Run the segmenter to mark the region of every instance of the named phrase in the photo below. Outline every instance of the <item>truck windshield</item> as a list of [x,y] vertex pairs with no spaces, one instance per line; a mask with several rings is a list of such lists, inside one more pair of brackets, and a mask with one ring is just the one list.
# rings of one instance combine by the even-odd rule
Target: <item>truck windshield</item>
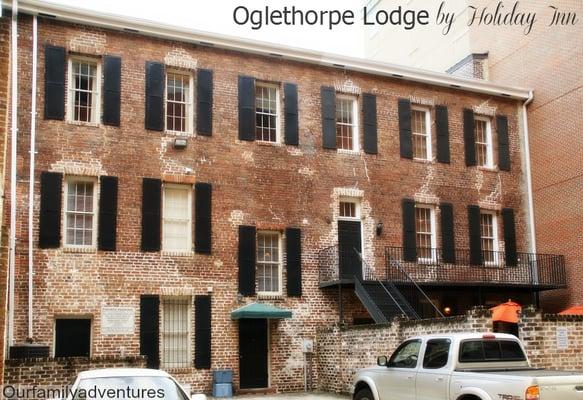
[[459,361],[462,362],[481,362],[504,361],[525,361],[526,357],[518,342],[511,340],[478,340],[467,340],[462,342],[460,346]]

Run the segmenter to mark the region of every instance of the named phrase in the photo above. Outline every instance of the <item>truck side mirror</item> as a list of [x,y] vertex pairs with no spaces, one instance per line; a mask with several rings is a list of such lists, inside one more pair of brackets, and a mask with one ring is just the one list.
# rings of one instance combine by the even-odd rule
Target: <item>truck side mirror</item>
[[388,361],[386,356],[381,356],[377,357],[377,365],[380,366],[387,366],[387,363]]

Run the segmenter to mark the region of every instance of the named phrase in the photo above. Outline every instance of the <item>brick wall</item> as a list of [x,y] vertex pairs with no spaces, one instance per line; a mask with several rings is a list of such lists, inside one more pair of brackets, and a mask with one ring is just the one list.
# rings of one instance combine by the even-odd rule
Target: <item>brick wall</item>
[[[338,193],[357,193],[361,198],[363,213],[364,256],[372,266],[382,266],[385,246],[402,246],[401,199],[407,197],[454,204],[456,248],[468,248],[467,204],[482,204],[496,209],[515,208],[518,248],[527,249],[527,239],[517,103],[513,100],[261,56],[221,50],[208,47],[71,24],[39,18],[39,43],[37,152],[35,192],[30,200],[26,179],[18,180],[16,272],[16,342],[27,338],[27,211],[29,200],[34,201],[34,246],[35,284],[33,341],[53,347],[54,319],[60,316],[86,316],[92,319],[91,355],[96,358],[117,355],[137,356],[139,351],[139,300],[141,294],[194,296],[204,294],[212,287],[212,368],[234,368],[236,388],[238,383],[238,324],[230,319],[230,311],[258,298],[237,298],[237,264],[238,224],[254,225],[259,229],[280,230],[291,225],[302,229],[302,297],[262,300],[293,311],[293,319],[271,322],[270,383],[276,391],[302,390],[303,386],[302,339],[316,339],[316,329],[338,321],[337,292],[333,289],[318,289],[317,252],[337,242]],[[39,172],[51,170],[71,175],[110,175],[119,177],[117,251],[77,252],[61,248],[48,250],[38,249]],[[120,55],[122,59],[121,127],[76,124],[42,119],[44,104],[44,45],[49,43],[88,55]],[[140,250],[142,177],[160,178],[172,181],[207,182],[213,183],[212,255],[144,253]],[[173,135],[144,129],[145,61],[153,60],[189,68],[208,68],[214,71],[213,137],[191,135],[185,151],[172,148]],[[238,141],[237,76],[249,75],[266,82],[297,82],[299,91],[299,147]],[[379,155],[322,150],[320,102],[320,86],[336,86],[340,91],[353,93],[372,92],[377,94]],[[403,97],[422,103],[448,105],[449,115],[451,163],[417,162],[399,158],[397,99]],[[471,107],[508,116],[512,172],[467,168],[464,163],[462,109]],[[31,17],[21,16],[19,24],[20,39],[19,68],[21,99],[19,105],[18,177],[28,176],[30,96]],[[135,334],[109,336],[101,334],[101,309],[105,306],[133,307],[136,311]],[[192,367],[170,372],[197,390],[210,390],[211,372]],[[347,294],[345,321],[366,314],[353,295]],[[379,237],[373,232],[378,220],[386,227]],[[284,265],[283,288],[287,280]]]
[[80,372],[93,369],[132,367],[139,368],[145,366],[145,360],[141,357],[102,357],[93,359],[81,358],[68,358],[34,359],[6,360],[5,367],[4,380],[5,384],[20,384],[24,386],[30,386],[34,385],[43,386],[49,386],[53,385],[58,386],[71,384]]
[[[379,325],[323,328],[318,331],[316,350],[318,381],[318,389],[342,393],[348,392],[355,373],[358,369],[375,364],[377,356],[384,355],[389,356],[404,339],[417,335],[468,332],[483,332],[492,331],[491,311],[477,307],[470,311],[466,315],[440,319],[414,321],[396,320],[389,324]],[[562,316],[554,314],[543,314],[532,309],[525,309],[520,318],[519,333],[533,367],[554,369],[583,370],[583,316]],[[557,327],[567,327],[569,348],[565,350],[557,350],[556,337]]]

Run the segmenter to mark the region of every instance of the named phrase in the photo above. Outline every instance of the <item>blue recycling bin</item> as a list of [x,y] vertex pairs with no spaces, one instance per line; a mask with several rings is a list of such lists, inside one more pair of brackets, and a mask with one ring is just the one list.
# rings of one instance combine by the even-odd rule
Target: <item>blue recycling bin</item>
[[228,369],[221,370],[213,370],[213,397],[219,398],[232,397],[233,393],[232,387],[233,379],[233,374],[232,370]]

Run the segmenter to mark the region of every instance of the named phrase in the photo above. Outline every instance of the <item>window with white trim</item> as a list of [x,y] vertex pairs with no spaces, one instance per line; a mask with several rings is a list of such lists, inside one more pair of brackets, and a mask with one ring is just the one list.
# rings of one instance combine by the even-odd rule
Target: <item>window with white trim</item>
[[256,140],[268,142],[277,142],[279,139],[279,115],[280,111],[279,98],[279,89],[277,85],[257,82],[256,85],[255,95],[256,107]]
[[69,90],[68,113],[68,120],[76,122],[99,123],[100,117],[100,111],[101,67],[100,63],[97,59],[86,57],[69,57],[69,81],[68,86]]
[[161,336],[162,340],[161,351],[162,355],[161,359],[163,368],[182,368],[191,366],[191,316],[191,297],[162,297],[162,329]]
[[192,250],[192,186],[176,184],[165,183],[163,191],[162,239],[162,249],[165,251],[170,251],[187,252]]
[[435,212],[435,208],[431,206],[417,204],[415,210],[416,234],[417,252],[418,262],[428,262],[435,261],[436,257],[436,233]]
[[491,123],[490,119],[486,117],[476,116],[474,121],[475,127],[475,139],[476,161],[477,165],[490,168],[494,166],[493,159],[493,151],[492,138]]
[[426,160],[432,160],[432,154],[431,129],[430,109],[417,106],[413,106],[411,111],[412,129],[413,151],[413,156],[415,159]]
[[265,293],[274,294],[281,294],[282,290],[281,241],[281,236],[279,232],[267,231],[263,232],[258,232],[257,237],[257,290],[259,294]]
[[178,133],[190,133],[192,130],[193,108],[193,91],[192,74],[178,71],[168,71],[166,75],[165,106],[165,117],[166,131]]
[[339,203],[339,219],[360,219],[360,208],[358,202],[349,200],[341,200]]
[[480,214],[480,223],[481,245],[484,263],[489,264],[496,264],[498,261],[498,239],[497,216],[495,212],[487,211],[482,210]]
[[90,178],[74,177],[67,177],[65,188],[65,245],[68,247],[91,248],[96,247],[97,202],[96,181]]
[[359,151],[358,134],[357,102],[354,97],[344,95],[336,95],[336,143],[337,149],[355,151]]

